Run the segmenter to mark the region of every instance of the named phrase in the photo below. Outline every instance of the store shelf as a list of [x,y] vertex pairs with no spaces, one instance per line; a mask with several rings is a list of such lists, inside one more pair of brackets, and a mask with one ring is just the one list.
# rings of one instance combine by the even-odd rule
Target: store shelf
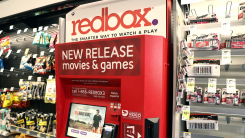
[[[208,86],[208,78],[212,78],[210,77],[203,78],[197,77],[193,77],[191,78],[195,78],[195,84],[203,84]],[[217,85],[226,85],[226,78],[217,78]],[[239,86],[245,86],[245,79],[236,79],[236,85]],[[233,78],[229,78],[229,79],[233,79]],[[235,76],[234,78],[235,79]]]
[[193,3],[197,3],[209,1],[214,1],[212,0],[181,0],[181,5],[192,4]]
[[[197,30],[206,29],[204,30],[208,29],[212,29],[219,28],[221,27],[221,22],[217,22],[217,23],[200,24],[196,25],[197,26]],[[234,26],[238,26],[245,25],[245,20],[233,20],[235,21],[230,21],[230,25],[231,27]],[[182,31],[190,31],[189,26],[191,25],[187,25],[182,27]]]
[[16,133],[10,132],[5,131],[7,130],[0,130],[0,136],[8,136],[14,134]]
[[[221,59],[222,53],[222,49],[220,50],[194,50],[194,56],[195,58],[204,57],[211,57],[209,58],[220,57]],[[245,56],[245,49],[230,49],[231,51],[231,56]],[[186,56],[185,55],[183,51],[182,53],[182,57]]]
[[191,113],[200,113],[215,114],[224,116],[241,117],[245,117],[245,107],[243,106],[236,106],[220,105],[215,105],[199,103],[191,103],[190,106],[191,107],[190,110]]
[[245,135],[241,135],[234,133],[221,132],[209,130],[204,131],[202,130],[190,130],[191,134],[191,138],[227,138],[225,137],[232,138],[245,138]]
[[[223,137],[213,136],[201,134],[191,132],[191,138],[225,138]],[[183,138],[183,132],[181,132],[180,137]]]
[[30,130],[28,129],[22,128],[15,126],[11,125],[10,128],[11,131],[22,133],[32,136],[36,137],[47,138],[57,138],[55,136],[48,134],[35,131]]

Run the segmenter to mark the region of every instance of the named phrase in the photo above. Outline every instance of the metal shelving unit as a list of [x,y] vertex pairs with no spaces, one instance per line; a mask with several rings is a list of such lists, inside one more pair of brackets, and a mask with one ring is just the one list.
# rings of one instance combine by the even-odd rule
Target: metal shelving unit
[[[190,106],[191,107],[190,110],[191,113],[200,113],[211,114],[215,114],[224,116],[241,117],[245,117],[245,111],[244,107],[238,106],[221,105],[214,105],[199,103],[191,103]],[[245,124],[244,125],[245,127]]]
[[20,133],[24,133],[24,134],[36,137],[45,138],[55,138],[57,137],[49,134],[48,134],[35,131],[24,128],[22,128],[15,126],[11,125],[10,128],[11,131]]

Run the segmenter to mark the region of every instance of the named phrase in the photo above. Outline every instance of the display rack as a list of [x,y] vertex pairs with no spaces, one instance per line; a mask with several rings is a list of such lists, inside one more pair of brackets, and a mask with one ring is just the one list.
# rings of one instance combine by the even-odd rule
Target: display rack
[[24,128],[22,128],[15,126],[11,125],[10,128],[11,131],[20,133],[24,133],[24,134],[36,137],[47,138],[57,138],[55,136],[48,134],[35,131]]
[[[186,1],[182,0],[180,5],[177,0],[175,0],[172,8],[176,10],[176,12],[172,12],[172,22],[174,26],[173,37],[173,43],[176,48],[173,55],[174,63],[177,68],[178,69],[174,70],[177,74],[173,74],[176,79],[174,79],[177,83],[173,87],[173,100],[176,107],[174,111],[179,108],[177,107],[183,105],[190,106],[190,114],[214,114],[218,115],[218,130],[186,129],[186,121],[182,121],[183,112],[179,114],[179,113],[174,112],[173,118],[173,134],[172,138],[180,138],[184,137],[183,132],[191,132],[191,138],[222,138],[226,137],[231,138],[245,138],[245,125],[244,121],[245,115],[245,107],[241,105],[237,106],[233,106],[222,104],[218,105],[202,103],[190,102],[186,101],[187,92],[185,90],[183,93],[183,98],[176,100],[176,93],[179,88],[177,75],[181,71],[180,67],[186,64],[181,60],[186,55],[182,49],[180,41],[187,38],[187,35],[192,34],[206,34],[210,32],[214,33],[218,33],[219,36],[221,36],[221,24],[226,21],[230,21],[230,30],[238,30],[245,27],[245,20],[242,19],[238,20],[236,13],[232,14],[232,19],[227,19],[222,16],[224,15],[219,15],[222,21],[214,23],[198,24],[186,25],[187,14],[191,15],[190,8],[197,8],[194,6],[205,6],[206,2],[210,4],[212,0],[190,0]],[[220,59],[220,76],[216,77],[212,76],[192,77],[190,78],[195,78],[195,82],[194,86],[200,86],[204,92],[204,88],[208,87],[208,82],[209,78],[217,78],[216,88],[222,89],[227,87],[226,79],[236,79],[236,89],[245,89],[245,61],[244,63],[245,55],[245,49],[230,49],[231,64],[222,65],[222,50],[228,50],[226,49],[212,50],[194,49],[190,52],[194,52],[194,59]],[[233,118],[229,124],[227,120],[227,116]],[[225,2],[219,5],[226,5],[226,1],[221,1],[219,2]],[[185,77],[185,81],[187,82],[188,72]],[[224,7],[218,7],[221,13],[220,9],[227,9]],[[232,36],[238,35],[236,31]],[[234,3],[233,8],[233,13],[234,11],[234,5],[238,8]],[[213,8],[217,8],[216,4]],[[242,35],[244,33],[238,32]],[[179,105],[177,105],[177,100]],[[207,7],[210,5],[206,5]],[[237,3],[238,1],[234,2]]]

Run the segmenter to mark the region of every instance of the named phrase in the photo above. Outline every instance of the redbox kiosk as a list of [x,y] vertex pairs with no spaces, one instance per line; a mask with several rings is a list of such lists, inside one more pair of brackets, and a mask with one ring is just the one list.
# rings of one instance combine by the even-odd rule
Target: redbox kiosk
[[167,138],[168,84],[168,77],[169,73],[168,68],[169,64],[168,57],[169,44],[168,40],[161,36],[143,35],[134,36],[77,42],[60,44],[56,46],[56,63],[57,97],[57,138],[64,138],[68,137],[95,138],[105,135],[112,131],[108,126],[113,125],[117,126],[117,131],[114,137],[121,138]]

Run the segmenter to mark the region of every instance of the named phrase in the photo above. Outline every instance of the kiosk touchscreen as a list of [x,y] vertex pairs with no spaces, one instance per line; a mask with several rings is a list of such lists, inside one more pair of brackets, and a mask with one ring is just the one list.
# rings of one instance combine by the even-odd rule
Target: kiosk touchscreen
[[70,110],[67,122],[66,136],[70,137],[89,138],[101,138],[102,133],[102,129],[104,125],[105,121],[106,111],[106,107],[90,105],[80,104],[75,103],[71,103],[70,106]]

